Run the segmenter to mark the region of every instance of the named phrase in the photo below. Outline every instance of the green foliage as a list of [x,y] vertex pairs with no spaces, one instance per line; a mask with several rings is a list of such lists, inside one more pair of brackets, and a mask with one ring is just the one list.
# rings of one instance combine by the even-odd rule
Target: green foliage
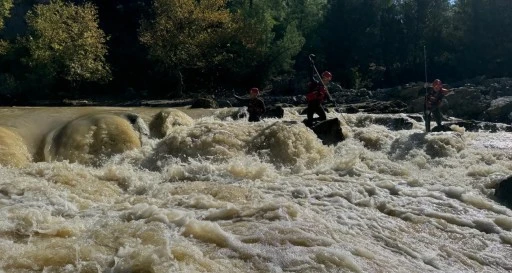
[[[453,56],[446,51],[450,48],[449,37],[451,37],[450,28],[451,7],[448,0],[384,0],[380,1],[366,0],[339,0],[332,2],[325,22],[322,26],[322,44],[324,48],[326,62],[325,66],[333,68],[336,80],[342,81],[342,85],[349,87],[360,81],[355,77],[361,77],[373,80],[371,85],[378,87],[386,84],[397,84],[402,83],[404,79],[411,81],[424,79],[424,60],[423,47],[427,45],[429,67],[440,73],[453,68]],[[353,67],[359,67],[358,73],[346,73]],[[375,73],[371,66],[379,67],[379,73]]]
[[154,7],[154,18],[143,20],[139,38],[149,49],[151,57],[164,65],[166,69],[187,73],[195,76],[206,72],[217,77],[208,80],[210,84],[221,81],[231,81],[235,84],[248,85],[259,85],[272,76],[292,72],[295,58],[305,43],[305,33],[312,32],[319,21],[325,5],[325,0],[297,0],[286,3],[281,1],[271,0],[248,2],[243,0],[230,2],[229,7],[224,0],[211,0],[203,1],[187,0],[183,1],[171,0],[156,0]]
[[237,24],[236,38],[233,44],[235,57],[239,61],[234,64],[233,70],[245,81],[260,84],[271,77],[292,73],[296,56],[303,48],[306,42],[306,37],[311,36],[322,19],[326,6],[326,0],[294,0],[285,2],[273,0],[258,1],[248,5],[244,0],[235,3],[237,4],[232,9],[236,12]]
[[183,83],[186,82],[189,87],[197,88],[212,85],[232,59],[232,57],[228,52],[234,29],[233,18],[226,6],[226,0],[206,0],[202,1],[188,0],[155,0],[153,7],[154,17],[142,20],[139,35],[140,40],[148,49],[149,57],[158,64],[163,78],[167,82],[169,77],[179,84],[175,95],[181,95]]
[[275,45],[271,49],[270,56],[273,61],[273,65],[269,66],[274,69],[269,71],[270,73],[275,72],[277,73],[282,72],[291,72],[292,67],[294,63],[293,59],[298,53],[301,49],[305,42],[305,40],[301,33],[298,29],[295,21],[287,26],[283,36],[281,40],[276,41]]
[[359,0],[341,0],[332,2],[327,14],[324,22],[320,27],[321,31],[321,45],[322,49],[318,57],[319,61],[326,60],[318,65],[334,72],[334,78],[345,86],[349,87],[359,80],[353,77],[357,77],[365,72],[358,69],[358,73],[352,73],[352,67],[368,67],[370,63],[381,63],[378,48],[380,32],[379,23],[380,13],[384,5],[381,1]]
[[189,68],[201,68],[224,61],[223,50],[226,46],[232,30],[232,18],[226,7],[226,0],[207,0],[203,1],[187,0],[182,1],[174,0],[155,0],[154,7],[155,18],[151,20],[143,20],[140,32],[140,40],[149,48],[150,56],[159,61],[167,67],[176,69]]
[[277,23],[271,11],[261,6],[263,2],[257,2],[251,7],[247,5],[243,5],[238,8],[236,12],[236,37],[232,43],[232,52],[237,61],[233,63],[232,69],[241,78],[254,84],[262,82],[270,73],[269,64],[271,60],[270,53],[271,47],[273,46],[276,34],[272,31]]
[[1,40],[0,41],[0,56],[4,55],[8,52],[9,48],[9,45],[7,41]]
[[0,31],[4,26],[4,19],[8,17],[9,15],[10,9],[11,9],[13,5],[13,1],[11,0],[0,0]]
[[306,37],[317,31],[317,27],[323,20],[325,16],[328,6],[326,0],[296,0],[294,1],[290,1],[288,5],[290,7],[290,11],[288,12],[290,20],[288,21],[292,21],[299,22],[297,26],[303,34]]
[[10,74],[0,74],[0,94],[4,94],[11,93],[13,88],[17,85],[16,84],[14,77]]
[[[129,88],[151,96],[176,95],[186,86],[188,91],[208,92],[217,89],[245,88],[256,86],[263,88],[269,80],[291,77],[300,78],[309,73],[308,54],[315,53],[317,69],[333,71],[335,81],[346,87],[380,88],[425,79],[424,47],[426,51],[428,79],[439,78],[449,81],[483,75],[492,77],[511,76],[512,56],[512,0],[349,0],[151,0],[114,0],[110,1],[92,0],[94,4],[76,5],[79,1],[57,1],[44,5],[35,5],[26,17],[28,30],[20,22],[23,11],[41,1],[29,0],[16,1],[16,13],[9,14],[13,0],[0,0],[0,28],[5,22],[8,27],[2,34],[11,40],[0,41],[0,83],[3,93],[21,93],[46,87],[50,90],[83,87],[89,84],[103,83],[112,77],[107,62],[112,65],[115,79],[103,86],[119,93]],[[113,38],[107,40],[104,30]],[[107,56],[107,42],[110,48]]]
[[459,72],[461,77],[467,77],[477,75],[487,75],[493,77],[510,76],[510,66],[512,66],[512,35],[510,29],[512,29],[512,1],[502,0],[460,0],[455,3],[455,10],[453,16],[453,33],[457,39],[453,41],[455,57],[455,62],[465,69]]
[[371,88],[372,84],[371,80],[367,78],[366,77],[363,73],[360,72],[360,68],[358,67],[355,67],[351,68],[351,70],[352,75],[351,76],[353,82],[350,84],[356,89],[367,88]]
[[[9,15],[10,9],[12,8],[13,4],[12,0],[0,0],[0,29],[1,31],[4,26],[4,21]],[[5,55],[8,50],[8,42],[1,39],[0,40],[0,56]]]
[[29,31],[29,35],[23,41],[28,50],[29,54],[25,60],[34,72],[28,76],[34,80],[43,80],[49,84],[56,80],[66,80],[72,83],[78,83],[84,81],[95,81],[102,82],[110,79],[110,71],[105,59],[107,49],[105,44],[106,38],[103,32],[98,26],[97,10],[94,6],[87,4],[80,6],[59,1],[53,1],[46,5],[36,5],[26,16]]

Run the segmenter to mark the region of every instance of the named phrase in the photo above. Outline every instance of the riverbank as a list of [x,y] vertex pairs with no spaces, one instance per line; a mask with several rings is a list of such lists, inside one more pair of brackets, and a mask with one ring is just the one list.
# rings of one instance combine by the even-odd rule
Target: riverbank
[[[445,83],[445,87],[451,91],[445,98],[442,111],[444,115],[465,120],[512,124],[512,78],[498,78],[492,79],[478,78],[454,83]],[[345,89],[335,84],[328,87],[334,101],[324,104],[328,107],[334,107],[344,113],[364,113],[379,114],[400,113],[415,114],[423,112],[424,94],[425,90],[423,81],[403,85],[392,88],[372,90],[362,89]],[[190,97],[177,99],[110,98],[55,99],[51,100],[33,100],[29,99],[19,100],[4,98],[0,99],[0,106],[62,107],[88,106],[102,107],[184,107],[214,109],[219,108],[240,107],[245,106],[230,95],[219,96],[194,94]],[[282,90],[277,86],[263,91],[262,97],[268,107],[306,107],[304,91],[297,91],[292,95],[283,96]]]

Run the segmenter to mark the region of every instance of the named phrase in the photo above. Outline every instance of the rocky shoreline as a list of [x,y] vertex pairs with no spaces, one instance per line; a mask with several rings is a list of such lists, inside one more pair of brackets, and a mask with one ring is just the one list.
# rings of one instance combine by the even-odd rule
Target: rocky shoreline
[[[451,92],[445,98],[443,113],[448,117],[456,117],[444,120],[451,124],[460,124],[467,129],[473,130],[485,128],[490,131],[507,129],[512,123],[512,78],[496,78],[492,79],[478,78],[461,82],[451,83],[445,85]],[[337,85],[330,86],[330,92],[335,102],[326,103],[326,107],[335,108],[340,112],[352,113],[390,114],[394,113],[419,114],[419,119],[423,110],[424,89],[423,82],[417,82],[391,88],[374,90],[360,89],[344,89]],[[194,98],[175,100],[146,100],[142,99],[122,100],[102,100],[76,99],[27,101],[23,103],[10,104],[5,100],[0,100],[0,104],[7,106],[54,107],[94,106],[123,107],[178,107],[189,106],[193,108],[212,108],[235,107],[243,106],[233,97],[198,96]],[[277,86],[276,88],[270,88],[262,96],[267,106],[273,114],[279,118],[280,108],[293,107],[305,107],[305,98],[303,94],[280,96],[282,87]],[[503,125],[491,125],[497,123]]]

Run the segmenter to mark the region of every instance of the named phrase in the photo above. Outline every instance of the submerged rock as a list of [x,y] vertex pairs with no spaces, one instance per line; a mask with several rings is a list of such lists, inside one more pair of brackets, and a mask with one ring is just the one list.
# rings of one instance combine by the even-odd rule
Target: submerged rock
[[32,159],[24,142],[20,135],[13,131],[7,128],[0,127],[0,165],[5,166],[18,167],[22,167],[29,163]]
[[454,121],[443,122],[442,128],[438,128],[434,127],[432,130],[433,132],[438,131],[436,132],[445,131],[454,131],[453,126],[455,125],[461,128],[468,132],[473,132],[486,131],[491,133],[502,132],[512,132],[512,126],[508,124],[487,122],[471,120],[458,120]]
[[283,118],[284,114],[284,110],[282,106],[276,105],[278,106],[273,106],[267,107],[266,111],[262,116],[262,118]]
[[61,161],[66,160],[87,165],[98,165],[104,159],[123,152],[141,147],[141,137],[143,132],[137,131],[141,128],[134,128],[138,123],[134,115],[95,114],[80,117],[67,123],[62,127],[49,133],[44,139],[40,149],[39,156],[41,160],[48,161]]
[[163,138],[168,135],[173,128],[179,126],[191,126],[194,122],[192,118],[186,114],[179,110],[175,109],[165,109],[155,114],[149,124],[149,128],[151,137],[156,138]]

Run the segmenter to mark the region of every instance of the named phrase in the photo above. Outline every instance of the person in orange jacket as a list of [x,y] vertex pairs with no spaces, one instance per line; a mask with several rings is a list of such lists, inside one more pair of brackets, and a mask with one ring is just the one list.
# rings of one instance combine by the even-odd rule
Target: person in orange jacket
[[[314,121],[322,121],[326,120],[326,115],[325,111],[322,106],[322,103],[327,99],[329,99],[329,95],[327,90],[325,86],[332,80],[332,74],[328,71],[324,71],[321,75],[320,81],[316,80],[313,75],[308,85],[308,92],[306,96],[307,106],[306,114],[307,112],[307,119],[306,124],[308,127],[312,126]],[[315,120],[313,117],[315,113],[318,115],[318,119]]]
[[432,87],[428,88],[427,87],[427,82],[424,87],[428,89],[426,90],[425,101],[425,107],[424,116],[426,132],[430,132],[430,123],[432,114],[433,114],[436,122],[437,126],[442,126],[442,115],[441,111],[442,101],[445,95],[446,95],[450,92],[446,89],[444,89],[441,80],[435,79],[432,83]]

